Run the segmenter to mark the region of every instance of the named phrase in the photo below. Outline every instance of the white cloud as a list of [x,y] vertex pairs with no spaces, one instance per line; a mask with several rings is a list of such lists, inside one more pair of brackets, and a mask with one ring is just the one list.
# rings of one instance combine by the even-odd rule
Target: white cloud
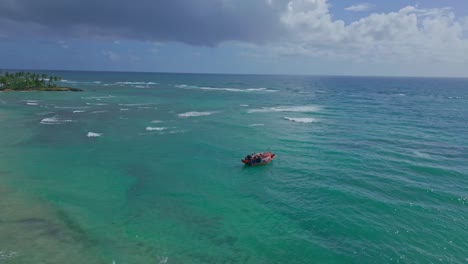
[[334,59],[348,59],[352,61],[383,62],[412,62],[417,61],[421,63],[432,62],[460,63],[468,61],[468,41],[464,36],[468,23],[466,19],[458,19],[449,8],[429,9],[423,9],[413,6],[407,6],[396,12],[373,14],[348,24],[340,20],[333,20],[327,0],[291,0],[283,14],[281,20],[290,33],[282,42],[270,45],[270,51],[276,55],[324,57]]
[[368,3],[360,3],[362,4],[358,4],[350,6],[346,8],[345,9],[345,10],[350,11],[357,12],[361,12],[371,10],[374,6]]
[[462,21],[463,25],[464,33],[464,37],[468,37],[468,17],[464,17]]
[[281,20],[290,32],[297,37],[298,37],[303,41],[311,41],[317,43],[324,43],[341,41],[344,36],[344,22],[340,20],[334,22],[330,13],[328,4],[326,0],[294,0],[288,3],[286,12],[282,15]]

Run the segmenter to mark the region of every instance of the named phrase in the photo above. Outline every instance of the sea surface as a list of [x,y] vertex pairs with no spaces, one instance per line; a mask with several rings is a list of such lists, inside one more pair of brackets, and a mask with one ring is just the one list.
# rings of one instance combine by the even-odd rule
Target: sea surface
[[[84,92],[0,92],[0,262],[9,264],[50,263],[164,264],[181,263],[468,263],[468,79],[227,75],[85,72],[53,72],[64,78],[60,85],[82,88]],[[273,163],[260,167],[245,167],[240,161],[247,153],[269,151],[278,154]]]

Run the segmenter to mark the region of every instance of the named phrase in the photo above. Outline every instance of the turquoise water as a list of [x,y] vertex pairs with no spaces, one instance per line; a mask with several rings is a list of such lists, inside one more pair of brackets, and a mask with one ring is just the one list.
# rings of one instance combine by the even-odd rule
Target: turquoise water
[[[0,93],[0,206],[4,209],[0,217],[0,259],[8,263],[333,263],[468,263],[468,79],[460,79],[215,75],[177,74],[58,72],[65,80],[62,85],[83,88],[85,92],[18,92]],[[244,167],[239,160],[246,154],[267,149],[278,156],[270,165],[259,167]]]

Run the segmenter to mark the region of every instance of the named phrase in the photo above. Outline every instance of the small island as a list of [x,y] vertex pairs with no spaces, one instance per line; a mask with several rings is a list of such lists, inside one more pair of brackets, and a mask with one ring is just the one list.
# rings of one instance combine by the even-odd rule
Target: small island
[[6,72],[4,73],[0,72],[0,91],[82,91],[81,89],[75,88],[65,87],[61,87],[57,86],[54,82],[61,80],[61,77],[53,76],[49,76],[46,74],[41,74],[26,72],[18,72],[12,73]]

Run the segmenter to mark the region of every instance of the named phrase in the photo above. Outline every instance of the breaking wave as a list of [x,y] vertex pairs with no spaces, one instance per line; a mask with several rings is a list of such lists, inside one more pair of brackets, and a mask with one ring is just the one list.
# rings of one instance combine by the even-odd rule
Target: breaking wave
[[239,88],[221,87],[208,87],[189,85],[182,84],[180,85],[175,85],[175,87],[185,89],[197,89],[207,91],[218,91],[237,92],[275,92],[278,90],[274,90],[266,88],[251,88],[243,89]]
[[135,82],[125,81],[123,82],[116,82],[113,84],[119,84],[134,85],[149,84],[157,84],[153,82]]
[[103,135],[102,133],[88,132],[87,135],[87,137],[99,137]]
[[42,119],[40,123],[42,124],[49,125],[64,124],[62,123],[72,122],[72,120],[70,119],[60,118],[56,116],[52,117],[50,117]]
[[309,123],[316,122],[317,120],[313,118],[296,118],[288,117],[284,117],[284,119],[294,122],[301,123]]
[[211,115],[217,112],[199,112],[191,111],[193,112],[189,112],[178,114],[179,117],[191,117],[206,116]]
[[59,109],[85,109],[90,107],[87,106],[54,106],[54,108]]
[[167,127],[146,127],[146,129],[144,130],[149,131],[160,131],[168,129]]
[[257,113],[278,112],[300,112],[304,113],[315,112],[320,111],[320,107],[312,105],[307,105],[303,106],[286,106],[270,107],[266,107],[259,109],[251,109],[246,112],[250,113]]
[[83,97],[80,98],[84,99],[95,99],[97,100],[102,99],[106,99],[113,98],[116,96],[109,95],[107,96],[99,96]]
[[120,106],[141,106],[154,105],[151,103],[135,103],[131,104],[117,104]]
[[70,84],[101,84],[101,81],[81,81],[69,80],[63,79],[59,82]]

